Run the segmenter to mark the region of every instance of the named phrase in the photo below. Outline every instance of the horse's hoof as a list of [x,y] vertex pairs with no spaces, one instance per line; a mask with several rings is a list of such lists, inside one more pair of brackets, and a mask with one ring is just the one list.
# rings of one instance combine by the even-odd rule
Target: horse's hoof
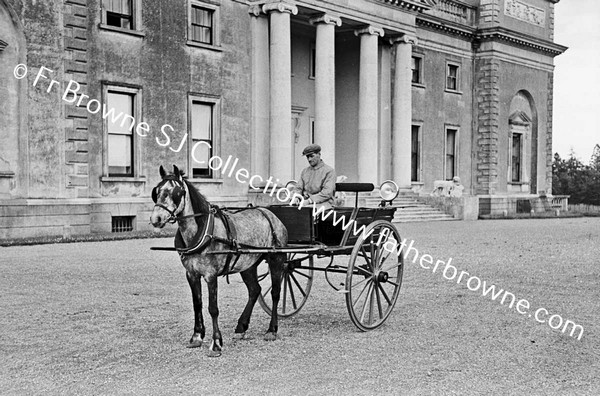
[[220,357],[222,353],[220,352],[222,351],[217,351],[209,350],[207,354],[208,357]]
[[267,332],[264,337],[264,340],[267,341],[273,341],[277,340],[277,333],[269,332]]
[[197,339],[199,340],[190,340],[190,343],[185,347],[190,348],[197,348],[202,347],[203,343],[202,339]]
[[233,338],[234,341],[244,340],[246,338],[246,334],[245,332],[243,333],[234,333]]

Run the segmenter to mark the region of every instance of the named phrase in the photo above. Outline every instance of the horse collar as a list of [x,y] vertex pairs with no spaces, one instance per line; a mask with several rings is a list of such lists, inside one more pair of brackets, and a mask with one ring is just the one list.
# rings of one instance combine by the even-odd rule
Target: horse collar
[[181,258],[188,255],[201,252],[210,244],[214,228],[214,211],[212,207],[211,210],[208,214],[207,219],[202,230],[199,229],[197,233],[189,247],[185,247],[185,243],[184,240],[179,228],[175,237],[175,247]]

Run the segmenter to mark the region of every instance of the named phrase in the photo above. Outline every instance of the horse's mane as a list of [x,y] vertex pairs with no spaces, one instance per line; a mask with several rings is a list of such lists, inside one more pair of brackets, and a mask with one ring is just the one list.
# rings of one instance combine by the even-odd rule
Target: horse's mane
[[[194,213],[209,213],[210,209],[210,204],[206,198],[198,191],[196,187],[191,184],[187,179],[183,179],[183,181],[186,185],[190,195],[190,199]],[[201,217],[196,217],[196,220],[199,221]]]

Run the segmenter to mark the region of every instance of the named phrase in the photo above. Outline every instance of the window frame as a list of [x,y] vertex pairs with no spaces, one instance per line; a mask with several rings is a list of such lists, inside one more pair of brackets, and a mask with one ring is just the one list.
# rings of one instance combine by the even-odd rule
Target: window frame
[[413,53],[411,58],[411,62],[412,64],[412,59],[415,59],[419,61],[419,67],[417,70],[418,77],[418,81],[413,81],[412,77],[414,76],[414,70],[411,66],[411,84],[414,86],[423,87],[425,86],[424,81],[424,55],[422,54],[417,53]]
[[141,0],[130,0],[131,10],[131,28],[126,28],[113,26],[108,24],[107,17],[107,13],[109,12],[105,6],[105,0],[101,0],[100,3],[101,11],[99,27],[100,29],[113,31],[141,37],[146,35],[141,31],[143,30],[142,19],[142,13]]
[[[131,175],[113,174],[109,174],[108,153],[108,145],[109,135],[107,118],[102,118],[102,140],[103,144],[102,157],[102,181],[138,181],[145,178],[140,175],[141,162],[139,137],[136,128],[143,121],[142,106],[142,88],[133,85],[102,82],[102,105],[106,104],[108,111],[108,92],[133,96],[133,101],[132,106],[134,114],[130,114],[135,120],[131,131],[132,137],[132,171]],[[97,113],[102,117],[102,109]]]
[[192,157],[192,150],[195,143],[192,133],[192,108],[195,103],[209,105],[212,107],[211,115],[212,119],[211,130],[211,142],[212,149],[209,158],[213,156],[219,156],[223,161],[227,161],[221,157],[221,97],[216,95],[193,93],[188,93],[187,124],[188,142],[187,147],[188,171],[187,173],[190,180],[196,182],[220,182],[222,177],[220,169],[213,170],[209,168],[211,175],[208,177],[193,177],[193,168],[194,160]]
[[[524,182],[523,177],[524,150],[525,133],[511,132],[510,145],[510,178],[509,183],[520,184]],[[514,160],[514,141],[517,136],[519,140],[518,172],[518,176],[517,180],[514,180],[515,165]]]
[[[191,0],[188,2],[187,23],[187,40],[186,44],[190,46],[218,51],[222,51],[221,46],[220,21],[220,4],[210,3],[197,0]],[[211,44],[193,40],[192,15],[194,8],[203,9],[212,13]]]
[[[451,180],[453,177],[458,176],[460,172],[459,161],[459,144],[460,128],[455,125],[446,125],[444,129],[445,132],[444,137],[443,175],[443,180]],[[454,131],[454,144],[453,163],[454,169],[453,176],[449,179],[447,177],[447,158],[448,154],[447,150],[448,146],[448,131]]]
[[[446,61],[445,70],[445,84],[444,84],[446,92],[456,93],[460,93],[461,77],[461,66],[459,62]],[[455,82],[456,88],[449,88],[448,82],[450,77],[450,68],[455,66],[456,70]]]
[[[422,123],[417,123],[413,122],[411,125],[411,183],[422,183],[423,178],[422,176],[423,152],[422,145],[423,127]],[[413,157],[413,152],[412,150],[413,146],[413,142],[412,137],[414,128],[417,128],[417,170],[416,168],[417,176],[417,180],[413,180],[413,165],[412,161]]]

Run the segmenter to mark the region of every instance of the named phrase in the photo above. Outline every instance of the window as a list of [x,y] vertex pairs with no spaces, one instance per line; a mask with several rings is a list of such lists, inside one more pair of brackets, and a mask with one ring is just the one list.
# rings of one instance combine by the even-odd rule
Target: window
[[134,227],[133,228],[133,223],[135,216],[112,216],[112,223],[111,232],[114,233],[128,232],[133,231]]
[[133,178],[138,176],[137,140],[136,127],[142,121],[139,107],[141,103],[141,91],[137,88],[104,85],[103,90],[103,102],[106,108],[101,110],[104,132],[104,148],[103,157],[104,167],[103,172],[104,176]]
[[135,22],[136,9],[138,0],[103,0],[102,5],[102,12],[103,24],[111,27],[129,30],[133,30],[138,28]]
[[107,126],[108,140],[108,172],[109,176],[133,176],[133,128],[130,127],[131,122],[126,120],[124,116],[118,117],[119,114],[133,116],[134,94],[114,92],[109,90],[106,103],[107,109],[114,109],[114,117],[108,116],[105,120]]
[[445,180],[451,180],[455,176],[457,176],[457,163],[456,159],[457,147],[457,139],[458,129],[448,128],[446,130],[445,167]]
[[213,11],[201,8],[197,6],[192,6],[191,34],[191,40],[212,45],[213,43],[212,37],[213,21]]
[[218,129],[218,110],[219,100],[207,97],[191,97],[189,103],[189,140],[191,177],[196,179],[201,178],[215,178],[215,173],[209,166],[209,159],[217,154],[217,145],[216,136]]
[[198,1],[192,0],[190,4],[189,13],[189,21],[188,44],[197,46],[213,48],[220,45],[219,40],[219,32],[218,28],[219,16],[219,7],[210,4],[206,4]]
[[412,63],[411,67],[412,71],[412,83],[415,84],[421,84],[423,83],[422,72],[422,57],[418,56],[413,56],[412,59]]
[[457,91],[459,86],[459,66],[452,64],[446,64],[446,90]]
[[416,182],[420,182],[420,143],[419,139],[420,131],[420,126],[416,125],[412,125],[411,150],[411,181]]
[[522,134],[516,134],[516,133],[512,135],[512,148],[511,171],[512,175],[511,180],[513,182],[521,182],[521,175],[522,153]]

